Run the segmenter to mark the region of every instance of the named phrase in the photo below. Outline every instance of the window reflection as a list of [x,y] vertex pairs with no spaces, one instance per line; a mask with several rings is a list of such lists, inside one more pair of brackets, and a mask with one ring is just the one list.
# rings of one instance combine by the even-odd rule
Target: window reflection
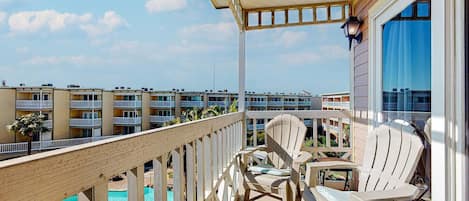
[[429,2],[419,2],[410,5],[399,14],[383,25],[383,39],[382,44],[383,50],[382,61],[383,67],[382,72],[383,106],[383,112],[385,120],[402,119],[416,123],[419,127],[423,128],[426,120],[430,117],[431,107],[431,28],[430,7]]

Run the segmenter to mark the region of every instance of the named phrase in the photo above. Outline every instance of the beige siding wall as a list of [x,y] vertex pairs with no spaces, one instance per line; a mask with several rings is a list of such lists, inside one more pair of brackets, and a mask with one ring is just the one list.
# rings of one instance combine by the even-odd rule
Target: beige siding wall
[[150,100],[151,98],[149,93],[145,93],[145,91],[142,95],[142,131],[145,130],[149,130],[150,128]]
[[103,95],[102,104],[103,102],[102,109],[102,134],[103,136],[112,135],[113,133],[113,102],[114,96],[112,92],[109,92],[105,91],[104,93],[103,91]]
[[363,41],[354,47],[353,80],[353,92],[354,104],[352,107],[354,119],[353,134],[354,132],[354,151],[355,161],[361,163],[363,157],[366,140],[368,129],[368,113],[367,115],[368,107],[368,79],[369,81],[368,68],[369,45],[368,38],[368,11],[376,2],[376,0],[357,0],[353,2],[353,15],[357,16],[364,21],[361,30],[363,33]]
[[6,130],[6,126],[12,123],[15,119],[16,97],[16,90],[14,89],[0,89],[0,143],[13,143],[15,140],[15,135],[10,133]]
[[69,125],[70,109],[70,92],[65,90],[56,90],[58,89],[54,90],[53,101],[53,131],[52,136],[53,134],[53,140],[70,138],[70,129]]

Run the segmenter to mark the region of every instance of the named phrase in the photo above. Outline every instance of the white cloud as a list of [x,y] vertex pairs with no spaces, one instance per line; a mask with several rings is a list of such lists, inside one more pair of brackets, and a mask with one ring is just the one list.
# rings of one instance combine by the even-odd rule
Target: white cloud
[[320,61],[321,57],[320,55],[314,52],[307,51],[305,52],[301,52],[289,53],[281,55],[280,54],[280,59],[289,64],[311,64]]
[[278,38],[279,43],[285,47],[289,47],[294,46],[294,45],[303,43],[307,38],[307,33],[302,31],[283,31]]
[[233,38],[235,33],[236,33],[236,26],[234,23],[230,22],[219,22],[221,23],[209,24],[205,24],[195,25],[183,28],[181,32],[182,36],[185,38],[203,38],[213,40],[228,40]]
[[87,14],[79,15],[71,13],[61,13],[54,10],[44,10],[42,11],[28,11],[18,12],[10,15],[8,21],[9,27],[11,32],[16,33],[31,33],[39,31],[44,29],[53,32],[59,31],[64,29],[68,26],[80,24],[89,22],[92,18],[92,15],[88,13]]
[[93,24],[89,24],[81,25],[80,28],[86,32],[89,36],[96,36],[105,34],[110,33],[119,28],[122,27],[128,26],[128,24],[125,19],[113,11],[107,11],[101,19],[99,19],[97,23]]
[[30,52],[30,49],[27,47],[18,47],[17,49],[16,47],[16,52],[20,54],[26,54]]
[[168,11],[173,11],[183,9],[187,6],[187,4],[186,0],[148,0],[145,5],[145,9],[146,8],[148,12],[152,13]]
[[6,19],[7,15],[7,13],[5,12],[0,11],[0,25],[3,24]]

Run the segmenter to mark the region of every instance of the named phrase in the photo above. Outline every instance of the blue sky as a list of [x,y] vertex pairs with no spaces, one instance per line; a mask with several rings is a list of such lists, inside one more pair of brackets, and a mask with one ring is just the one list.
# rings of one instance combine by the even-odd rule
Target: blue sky
[[[214,68],[216,77],[215,85],[217,89],[237,90],[238,35],[236,26],[228,10],[214,10],[209,0],[162,0],[118,1],[102,0],[98,1],[84,0],[0,0],[0,80],[7,80],[8,85],[53,83],[56,87],[64,87],[68,84],[79,84],[84,87],[112,88],[116,86],[127,86],[135,88],[148,87],[164,90],[175,88],[184,88],[188,90],[200,90],[211,89],[213,85],[212,77]],[[349,62],[347,44],[339,24],[333,24],[248,32],[247,37],[247,90],[261,92],[273,91],[284,92],[296,92],[306,90],[316,94],[349,90]]]

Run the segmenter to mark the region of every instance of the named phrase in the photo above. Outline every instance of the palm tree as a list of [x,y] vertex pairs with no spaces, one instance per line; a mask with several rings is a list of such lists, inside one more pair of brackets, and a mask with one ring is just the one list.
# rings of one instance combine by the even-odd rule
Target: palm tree
[[212,117],[217,116],[223,114],[223,109],[220,107],[215,105],[215,106],[208,107],[208,108],[202,111],[202,113],[201,117],[204,118]]
[[7,126],[7,130],[12,133],[16,134],[20,134],[28,138],[28,155],[31,155],[32,143],[33,135],[37,133],[45,132],[49,131],[49,129],[43,126],[44,121],[44,117],[45,116],[34,113],[33,113],[21,116],[15,120],[12,124]]
[[238,106],[237,108],[238,102],[236,98],[229,107],[229,113],[233,113],[238,112]]

